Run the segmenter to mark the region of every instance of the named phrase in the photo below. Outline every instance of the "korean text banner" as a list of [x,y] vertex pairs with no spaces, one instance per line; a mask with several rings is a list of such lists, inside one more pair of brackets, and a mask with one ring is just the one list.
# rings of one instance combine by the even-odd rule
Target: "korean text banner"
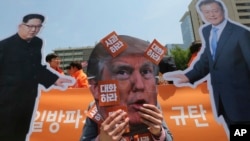
[[[158,87],[159,93],[158,98],[163,112],[164,118],[169,128],[173,135],[175,141],[192,140],[196,141],[197,140],[209,141],[214,140],[227,141],[228,139],[222,125],[219,124],[215,121],[210,103],[210,100],[208,92],[206,88],[207,83],[203,83],[196,88],[195,89],[187,87],[178,88],[172,85],[159,85]],[[58,141],[56,140],[65,141],[79,141],[86,116],[87,109],[90,102],[93,101],[93,97],[88,89],[69,89],[65,91],[53,90],[46,92],[42,92],[41,94],[37,112],[33,123],[32,132],[30,137],[30,141]]]

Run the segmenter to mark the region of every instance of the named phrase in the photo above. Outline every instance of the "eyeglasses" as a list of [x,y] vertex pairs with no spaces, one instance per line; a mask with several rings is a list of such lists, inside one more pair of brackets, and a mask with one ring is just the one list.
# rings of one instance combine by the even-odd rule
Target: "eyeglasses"
[[34,29],[39,29],[43,26],[41,25],[34,25],[22,24],[24,25],[30,29],[36,28]]

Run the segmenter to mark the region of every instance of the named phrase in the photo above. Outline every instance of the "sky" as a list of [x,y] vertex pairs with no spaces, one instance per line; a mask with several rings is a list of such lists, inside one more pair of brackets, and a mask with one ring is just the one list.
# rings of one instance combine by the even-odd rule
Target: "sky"
[[183,43],[181,31],[181,26],[180,19],[188,9],[188,6],[192,0],[115,0],[0,0],[0,40],[10,36],[16,33],[18,26],[22,21],[23,16],[30,13],[36,13],[43,14],[46,18],[43,27],[38,35],[44,41],[43,50],[44,54],[52,53],[54,49],[73,47],[93,46],[108,34],[114,31],[118,34],[134,36],[151,42],[155,39],[163,45],[171,43]]

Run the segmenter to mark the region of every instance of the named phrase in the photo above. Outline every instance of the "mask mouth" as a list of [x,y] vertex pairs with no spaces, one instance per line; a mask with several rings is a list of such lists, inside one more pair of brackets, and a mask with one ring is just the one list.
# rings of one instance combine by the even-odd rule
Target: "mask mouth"
[[146,101],[144,100],[139,100],[137,101],[133,104],[137,104],[141,105],[146,103]]
[[140,108],[143,104],[148,103],[144,100],[136,100],[138,101],[130,102],[128,106],[129,107],[132,109],[134,109],[134,111],[139,111]]
[[144,99],[138,99],[140,100],[135,100],[128,102],[128,105],[133,105],[134,104],[141,105],[147,103]]

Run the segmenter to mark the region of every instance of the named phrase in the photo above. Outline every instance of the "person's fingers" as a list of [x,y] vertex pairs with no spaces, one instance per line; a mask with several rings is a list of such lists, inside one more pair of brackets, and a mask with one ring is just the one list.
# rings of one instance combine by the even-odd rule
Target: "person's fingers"
[[107,117],[101,125],[101,126],[103,130],[108,132],[112,131],[115,125],[118,121],[116,120],[119,120],[115,118],[119,118],[121,115],[120,114],[122,113],[122,109],[121,111],[120,109],[116,111],[111,114],[111,115]]
[[145,125],[149,126],[149,129],[152,134],[159,134],[161,130],[163,118],[162,112],[157,108],[157,106],[149,104],[143,104],[143,105],[140,109],[139,113],[141,118],[142,123],[147,124]]
[[129,121],[128,116],[124,121],[115,125],[113,131],[110,132],[111,135],[115,137],[115,139],[122,137],[123,133],[125,133],[128,128]]
[[141,119],[142,122],[149,126],[161,125],[162,121],[161,117],[163,116],[159,115],[155,115],[155,116],[150,115],[140,112],[139,112]]
[[122,137],[123,134],[126,130],[127,125],[128,127],[129,121],[129,120],[127,116],[127,113],[121,110],[117,110],[107,117],[103,123],[101,124],[101,128],[100,128],[102,136],[102,137],[106,137],[111,139],[115,141],[119,141]]
[[156,119],[162,120],[163,118],[162,112],[159,110],[157,106],[150,104],[144,104],[142,105],[144,106],[140,107],[140,111],[142,114],[144,118],[151,117],[155,118]]

